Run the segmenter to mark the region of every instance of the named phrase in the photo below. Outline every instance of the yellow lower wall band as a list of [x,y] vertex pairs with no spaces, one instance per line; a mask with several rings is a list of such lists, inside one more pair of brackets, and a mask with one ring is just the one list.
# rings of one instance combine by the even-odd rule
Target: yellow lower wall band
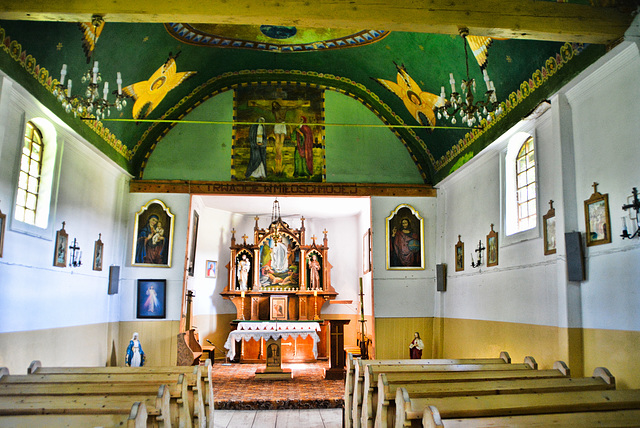
[[[618,389],[640,388],[640,359],[636,358],[640,350],[640,332],[634,331],[603,330],[595,329],[572,329],[526,324],[475,320],[443,318],[377,318],[376,323],[376,337],[377,349],[376,358],[382,359],[395,358],[408,358],[408,345],[415,330],[420,332],[426,347],[422,358],[462,358],[497,357],[501,351],[507,351],[514,362],[523,362],[526,356],[533,356],[541,369],[551,368],[556,360],[563,360],[570,368],[573,377],[590,376],[596,367],[607,367],[616,378]],[[431,343],[431,350],[427,351]]]

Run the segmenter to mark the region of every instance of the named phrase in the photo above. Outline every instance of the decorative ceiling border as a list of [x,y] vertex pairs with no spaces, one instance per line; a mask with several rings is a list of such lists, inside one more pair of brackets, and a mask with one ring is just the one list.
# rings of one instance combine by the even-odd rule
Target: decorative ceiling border
[[[176,123],[158,122],[152,123],[144,132],[132,150],[134,156],[151,135],[157,126],[161,125],[164,127],[149,148],[145,153],[139,169],[136,174],[137,178],[142,179],[146,164],[152,152],[163,137],[188,114],[194,109],[210,98],[223,92],[234,89],[239,86],[253,84],[272,85],[273,83],[307,85],[338,92],[357,100],[371,111],[386,125],[392,126],[397,125],[403,126],[405,121],[397,114],[373,92],[363,84],[355,82],[348,78],[312,71],[289,70],[275,69],[277,70],[259,69],[255,70],[244,70],[236,72],[227,72],[212,78],[200,85],[163,114],[159,119],[164,120],[176,119]],[[426,183],[431,174],[424,170],[423,166],[403,133],[408,133],[423,151],[433,165],[434,158],[423,140],[419,138],[412,128],[400,128],[392,127],[391,130],[406,148]],[[363,97],[356,95],[359,91],[363,92],[374,101],[378,103],[394,119],[395,123],[391,123],[374,105]],[[293,77],[306,77],[317,78],[328,81],[321,84],[297,80]],[[225,86],[223,80],[233,78],[238,79],[240,75],[249,78],[242,82],[235,82]],[[194,99],[200,97],[193,105],[180,112],[177,117],[173,117],[189,100]],[[204,95],[200,95],[200,92],[217,83],[223,86]],[[272,76],[276,74],[290,76],[289,80],[277,79]],[[345,85],[354,88],[351,92],[340,87]],[[330,85],[331,80],[336,85]]]
[[[28,75],[35,79],[51,95],[57,103],[53,94],[53,90],[60,82],[56,79],[51,77],[49,72],[45,67],[38,64],[36,59],[25,50],[22,49],[22,45],[17,40],[11,40],[10,36],[6,35],[5,29],[0,26],[0,35],[1,47],[3,51],[26,71]],[[134,152],[130,150],[107,128],[99,120],[83,120],[82,122],[119,154],[129,161],[132,159]],[[92,115],[84,115],[80,118],[92,118]]]
[[[509,115],[507,114],[511,111],[545,83],[573,58],[581,53],[584,49],[585,45],[580,43],[567,43],[560,48],[560,52],[546,60],[544,65],[537,69],[528,80],[522,82],[517,90],[512,92],[506,99],[500,103],[503,112],[500,116],[496,116],[492,111],[490,123],[483,119],[479,124],[479,127],[468,133],[453,146],[438,160],[433,163],[436,172],[439,172],[451,162],[457,159],[459,155],[493,127],[497,125]],[[456,162],[449,173],[454,171],[473,157],[468,155],[464,157],[462,162]]]
[[363,30],[344,37],[327,40],[321,40],[310,43],[295,43],[289,44],[263,43],[256,41],[252,41],[209,34],[195,28],[188,24],[182,23],[165,23],[165,28],[170,35],[183,43],[198,46],[222,48],[239,48],[255,50],[288,53],[323,50],[331,50],[362,46],[377,42],[387,36],[391,32],[384,30]]

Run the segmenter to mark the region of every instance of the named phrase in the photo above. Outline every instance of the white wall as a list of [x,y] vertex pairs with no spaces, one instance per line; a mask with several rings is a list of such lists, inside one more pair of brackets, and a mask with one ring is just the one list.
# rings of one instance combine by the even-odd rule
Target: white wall
[[[438,198],[439,231],[444,239],[438,250],[440,259],[449,265],[447,292],[436,294],[435,315],[442,317],[523,323],[552,326],[634,330],[640,329],[640,320],[635,309],[639,306],[640,240],[620,240],[622,208],[633,186],[640,187],[640,169],[638,165],[640,125],[636,117],[640,107],[640,60],[637,45],[626,43],[617,47],[551,99],[552,108],[540,117],[518,125],[532,131],[535,139],[538,167],[538,208],[540,217],[548,211],[548,200],[553,199],[556,211],[558,249],[555,255],[543,256],[542,232],[531,239],[507,245],[503,235],[499,236],[499,266],[470,268],[470,255],[481,240],[484,246],[492,222],[496,231],[501,230],[501,201],[500,152],[507,142],[497,142],[439,185]],[[599,182],[599,192],[609,194],[613,243],[585,249],[587,280],[580,283],[568,282],[566,274],[566,259],[563,235],[565,231],[585,231],[583,201],[591,197],[593,181]],[[455,273],[454,250],[459,234],[465,244],[465,271]]]
[[[3,89],[0,98],[0,209],[7,217],[3,256],[0,260],[0,333],[31,332],[53,329],[72,329],[79,326],[104,324],[111,320],[118,311],[119,297],[107,295],[109,268],[110,264],[119,264],[123,253],[123,226],[121,222],[128,176],[57,119],[15,83],[0,74]],[[54,186],[52,211],[49,217],[49,227],[38,230],[38,236],[18,231],[20,224],[12,220],[17,171],[22,148],[25,122],[35,118],[43,118],[50,122],[55,130],[59,155],[56,173],[59,177],[59,187]],[[82,251],[82,267],[53,267],[54,242],[55,231],[60,229],[64,220],[70,245],[75,238]],[[86,364],[104,364],[106,360],[107,330],[101,327],[104,336],[81,338],[88,349],[84,358]],[[47,363],[61,365],[77,357],[76,349],[45,350],[53,358]],[[15,361],[9,347],[0,347],[0,366],[7,365],[24,370],[30,361]],[[92,271],[94,243],[100,237],[104,244],[103,271]]]
[[[138,279],[166,279],[166,320],[179,320],[181,315],[184,273],[186,269],[185,265],[187,238],[187,230],[189,222],[189,195],[174,194],[133,193],[128,196],[128,204],[126,218],[126,238],[121,242],[125,247],[125,258],[122,262],[120,274],[120,298],[122,302],[119,321],[131,321],[136,320],[137,284]],[[135,214],[152,199],[160,199],[174,216],[174,223],[172,253],[171,267],[164,267],[132,266],[132,258]]]
[[[435,284],[437,205],[437,198],[399,197],[372,197],[373,266],[374,310],[376,318],[401,317],[429,317],[433,315]],[[425,259],[425,270],[386,270],[386,219],[399,204],[409,204],[424,218]]]

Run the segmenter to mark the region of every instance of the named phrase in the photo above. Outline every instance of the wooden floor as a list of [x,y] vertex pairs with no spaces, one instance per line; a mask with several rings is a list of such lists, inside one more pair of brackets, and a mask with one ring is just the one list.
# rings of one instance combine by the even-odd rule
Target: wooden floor
[[214,424],[215,428],[325,428],[342,428],[342,415],[343,409],[337,408],[329,409],[303,409],[281,410],[244,410],[240,411],[232,410],[215,410],[214,415]]

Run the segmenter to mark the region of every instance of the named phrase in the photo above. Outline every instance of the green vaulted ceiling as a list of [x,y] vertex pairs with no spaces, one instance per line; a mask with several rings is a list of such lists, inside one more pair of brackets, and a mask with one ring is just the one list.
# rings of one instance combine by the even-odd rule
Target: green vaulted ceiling
[[[389,126],[406,147],[427,184],[435,184],[483,149],[496,137],[529,113],[552,93],[605,52],[605,44],[585,44],[569,40],[551,41],[493,38],[488,48],[486,69],[506,113],[473,130],[436,119],[434,130],[420,125],[399,96],[386,87],[383,81],[397,83],[400,69],[410,77],[413,91],[439,94],[442,85],[450,93],[449,73],[453,73],[457,86],[466,75],[463,39],[459,35],[389,31],[384,28],[323,29],[299,28],[293,26],[210,24],[109,22],[108,17],[98,39],[93,59],[99,61],[101,76],[116,90],[116,72],[120,71],[126,92],[133,97],[121,112],[112,109],[110,119],[128,119],[100,121],[82,120],[64,112],[52,93],[65,63],[76,94],[82,89],[81,76],[89,68],[83,46],[81,25],[71,22],[25,21],[0,21],[0,34],[3,50],[0,54],[0,68],[34,94],[38,99],[94,145],[136,177],[141,177],[147,158],[177,120],[189,120],[189,113],[206,99],[241,85],[311,85],[344,93],[363,103],[380,118],[380,125]],[[469,73],[476,81],[478,98],[482,98],[486,88],[479,63],[469,50]],[[155,90],[154,82],[162,82],[162,90]],[[218,123],[209,126],[232,126]]]

